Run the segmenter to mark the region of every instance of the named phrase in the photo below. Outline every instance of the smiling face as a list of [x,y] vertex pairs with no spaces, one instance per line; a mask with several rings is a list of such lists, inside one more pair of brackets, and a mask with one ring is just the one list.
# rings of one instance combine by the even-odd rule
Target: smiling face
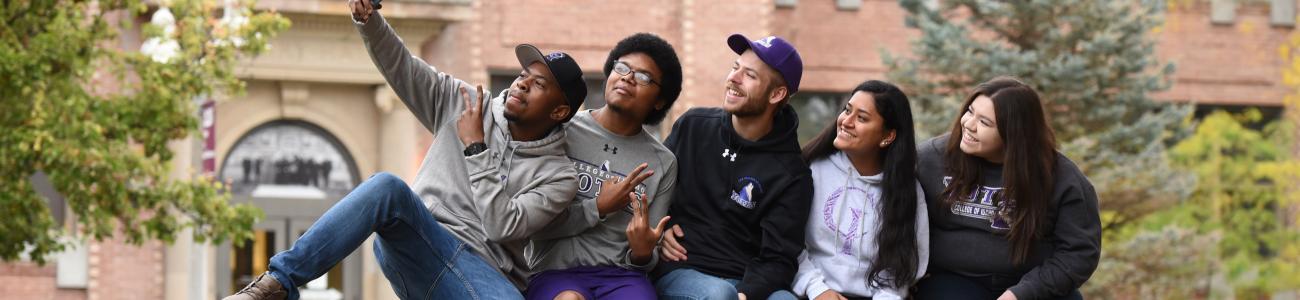
[[508,96],[505,101],[504,114],[507,120],[527,124],[545,124],[548,119],[563,120],[563,115],[558,119],[553,118],[557,109],[568,104],[563,93],[550,70],[540,62],[534,62],[523,69],[511,85]]
[[783,85],[779,86],[777,78],[779,74],[759,58],[753,51],[747,50],[734,62],[732,69],[726,79],[726,92],[723,105],[724,110],[737,116],[744,117],[759,115],[766,111],[769,105],[782,99],[773,99],[777,97],[784,98],[783,91],[779,96],[773,93],[778,93],[777,89],[784,89]]
[[960,148],[964,153],[985,159],[991,162],[1000,163],[1004,160],[1003,139],[998,131],[994,105],[991,98],[983,94],[974,99],[961,118],[962,131]]
[[[661,87],[656,83],[662,81],[662,74],[660,69],[648,55],[640,52],[636,52],[619,57],[616,64],[622,63],[629,67],[630,71],[626,74],[620,74],[616,71],[610,72],[605,84],[605,94],[607,105],[611,110],[635,116],[642,121],[652,112],[663,108],[664,104],[659,98]],[[655,83],[644,85],[638,84],[636,79],[637,73],[647,74]]]
[[875,156],[885,147],[882,143],[887,144],[892,142],[895,136],[894,130],[885,130],[885,121],[875,105],[876,101],[870,93],[860,91],[853,94],[849,101],[845,104],[837,118],[836,127],[836,136],[833,142],[835,148],[850,154],[863,154]]

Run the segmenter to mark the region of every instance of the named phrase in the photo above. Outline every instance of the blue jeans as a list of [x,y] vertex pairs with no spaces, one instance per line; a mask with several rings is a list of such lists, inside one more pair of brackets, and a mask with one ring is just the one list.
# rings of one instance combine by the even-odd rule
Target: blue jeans
[[[684,268],[671,271],[660,278],[655,284],[660,299],[703,300],[729,300],[738,299],[738,292],[736,287],[741,281],[737,279],[722,278],[702,273],[692,269]],[[770,295],[768,299],[798,299],[790,291],[780,290]],[[747,299],[760,300],[752,298]]]
[[522,299],[520,292],[500,271],[440,225],[415,193],[400,179],[390,173],[378,173],[357,187],[318,219],[289,250],[277,254],[270,259],[269,271],[286,289],[290,300],[299,299],[297,287],[319,277],[357,248],[373,233],[379,234],[373,245],[376,259],[397,295],[403,299]]

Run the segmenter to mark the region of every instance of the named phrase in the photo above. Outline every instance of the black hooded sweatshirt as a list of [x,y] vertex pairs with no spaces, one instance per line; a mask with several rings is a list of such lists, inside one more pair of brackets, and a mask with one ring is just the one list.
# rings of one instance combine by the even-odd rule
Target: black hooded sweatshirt
[[680,262],[661,262],[654,273],[657,278],[677,269],[688,268],[717,277],[741,280],[736,289],[751,299],[766,299],[772,292],[788,288],[797,270],[797,257],[804,248],[804,237],[813,186],[808,165],[802,161],[797,137],[798,117],[788,104],[777,113],[771,131],[757,141],[748,141],[737,134],[731,123],[732,115],[718,108],[696,108],[685,113],[676,122],[665,144],[676,156],[679,166],[678,183],[670,210],[671,222],[681,226],[685,235],[678,239],[687,250],[688,260]]

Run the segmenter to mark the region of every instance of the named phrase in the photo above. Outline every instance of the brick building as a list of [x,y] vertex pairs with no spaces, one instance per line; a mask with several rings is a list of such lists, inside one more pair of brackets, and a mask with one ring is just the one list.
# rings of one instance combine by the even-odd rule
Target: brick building
[[[23,262],[0,264],[0,299],[215,299],[232,291],[265,268],[267,257],[290,246],[295,238],[346,191],[372,173],[385,170],[411,180],[431,138],[394,97],[372,65],[348,19],[344,0],[261,0],[260,8],[277,10],[293,21],[293,27],[273,41],[273,50],[240,66],[241,76],[250,82],[245,97],[217,99],[215,114],[217,176],[233,185],[234,201],[253,203],[267,211],[267,219],[257,225],[257,237],[245,247],[199,244],[183,239],[170,246],[151,242],[138,248],[115,241],[93,242],[57,257],[46,267]],[[894,0],[688,0],[646,2],[622,0],[526,1],[520,0],[386,0],[383,11],[412,51],[442,70],[497,91],[519,71],[512,50],[517,43],[532,43],[547,51],[569,51],[590,76],[589,106],[603,104],[601,67],[607,52],[618,40],[634,32],[653,32],[673,43],[682,59],[685,77],[682,95],[665,125],[690,107],[720,105],[723,79],[735,56],[725,45],[725,36],[737,31],[753,37],[774,34],[785,37],[800,49],[805,62],[804,80],[795,104],[834,101],[864,79],[885,77],[879,49],[905,55],[918,31],[903,26],[903,12]],[[1173,89],[1155,96],[1166,101],[1192,101],[1214,108],[1260,107],[1276,115],[1284,96],[1293,91],[1281,82],[1284,63],[1277,50],[1294,31],[1296,0],[1249,1],[1238,4],[1230,0],[1188,0],[1171,10],[1157,34],[1159,58],[1177,64]],[[324,299],[394,299],[367,243],[326,277],[308,288]],[[201,145],[196,141],[177,141],[176,177],[198,169]]]

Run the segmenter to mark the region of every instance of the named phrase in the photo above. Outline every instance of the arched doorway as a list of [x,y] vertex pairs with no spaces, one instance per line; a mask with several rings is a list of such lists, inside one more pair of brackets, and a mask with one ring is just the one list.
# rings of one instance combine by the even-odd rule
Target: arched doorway
[[[216,275],[217,294],[227,295],[241,288],[267,269],[270,257],[279,252],[286,250],[329,208],[355,187],[359,183],[358,168],[350,153],[332,134],[313,124],[294,120],[277,120],[260,125],[247,132],[230,148],[217,175],[228,186],[234,203],[251,203],[264,210],[265,218],[254,226],[254,238],[237,247],[228,242],[217,249]],[[355,252],[319,279],[306,284],[302,289],[302,299],[359,299],[361,290],[359,250]]]

